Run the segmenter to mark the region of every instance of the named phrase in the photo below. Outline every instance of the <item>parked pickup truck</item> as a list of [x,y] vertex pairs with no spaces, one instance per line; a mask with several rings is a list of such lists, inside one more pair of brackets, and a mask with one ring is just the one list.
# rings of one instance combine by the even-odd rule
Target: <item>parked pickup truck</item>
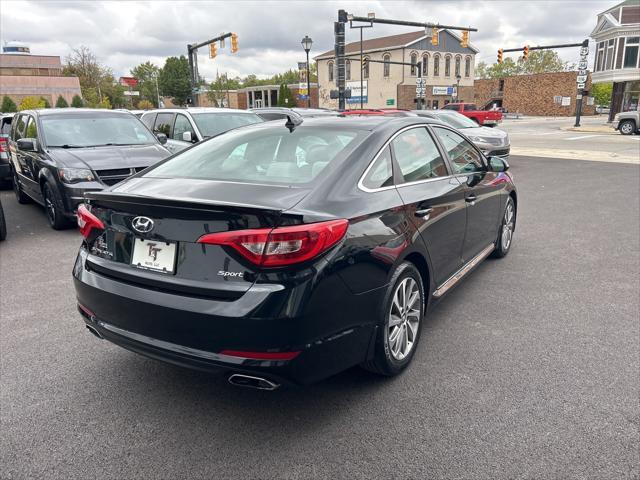
[[444,110],[450,110],[455,111],[469,118],[474,121],[479,125],[486,126],[494,126],[502,121],[502,112],[495,110],[478,110],[476,105],[471,103],[450,103],[441,108]]
[[614,129],[619,131],[623,135],[630,135],[634,133],[640,133],[640,111],[628,111],[616,114],[612,125]]

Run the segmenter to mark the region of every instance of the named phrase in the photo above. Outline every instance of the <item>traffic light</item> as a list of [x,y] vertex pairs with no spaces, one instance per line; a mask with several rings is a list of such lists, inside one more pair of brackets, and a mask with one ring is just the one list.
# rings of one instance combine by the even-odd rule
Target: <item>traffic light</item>
[[361,63],[362,67],[362,68],[366,68],[367,65],[369,60],[368,58],[363,58]]
[[499,49],[497,55],[497,61],[498,63],[502,63],[503,61],[503,49]]
[[215,42],[209,45],[210,49],[209,55],[210,57],[210,59],[214,59],[217,55],[217,46]]
[[231,38],[231,53],[234,53],[238,52],[239,48],[238,43],[238,36],[236,33],[232,33]]
[[432,28],[432,33],[431,42],[433,46],[438,46],[439,42],[439,40],[438,29],[435,27]]
[[466,31],[466,30],[462,32],[462,37],[461,44],[460,42],[461,47],[466,48],[468,47],[469,39],[469,31]]
[[523,60],[527,60],[529,53],[529,46],[527,45],[525,45],[523,49]]

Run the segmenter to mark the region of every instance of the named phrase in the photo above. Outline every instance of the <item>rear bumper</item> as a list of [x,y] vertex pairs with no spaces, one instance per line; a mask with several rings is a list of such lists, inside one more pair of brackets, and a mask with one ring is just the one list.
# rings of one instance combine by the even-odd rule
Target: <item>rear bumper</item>
[[[74,267],[74,280],[78,301],[87,311],[80,311],[85,321],[105,339],[125,348],[149,357],[190,368],[227,374],[242,373],[266,378],[281,384],[310,384],[367,360],[375,330],[375,314],[382,289],[359,295],[352,294],[336,274],[308,280],[292,288],[274,284],[253,286],[238,299],[230,301],[180,295],[134,286],[97,273],[86,268],[87,252],[81,249]],[[292,360],[263,360],[224,354],[224,350],[248,352],[301,352]]]

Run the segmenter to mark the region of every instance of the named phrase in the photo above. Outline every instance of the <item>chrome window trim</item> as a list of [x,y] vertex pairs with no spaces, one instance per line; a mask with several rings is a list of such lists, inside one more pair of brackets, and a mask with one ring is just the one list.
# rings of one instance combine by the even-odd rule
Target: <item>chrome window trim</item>
[[[383,145],[376,154],[365,170],[357,184],[358,189],[367,193],[372,193],[389,190],[395,188],[401,188],[405,186],[410,186],[442,180],[456,178],[460,176],[476,175],[480,172],[460,173],[452,173],[446,176],[437,177],[414,181],[390,186],[371,189],[363,185],[364,179],[375,163],[380,155],[398,135],[408,130],[415,128],[423,128],[427,129],[427,133],[431,136],[427,127],[429,126],[441,128],[451,131],[460,135],[458,131],[446,125],[425,123],[425,124],[407,126],[403,128],[390,137]],[[485,158],[473,143],[468,140],[463,134],[461,136],[466,140],[481,154],[481,158]],[[448,169],[452,168],[449,164],[448,156],[445,151],[446,158],[442,157]],[[432,139],[438,147],[438,138]]]

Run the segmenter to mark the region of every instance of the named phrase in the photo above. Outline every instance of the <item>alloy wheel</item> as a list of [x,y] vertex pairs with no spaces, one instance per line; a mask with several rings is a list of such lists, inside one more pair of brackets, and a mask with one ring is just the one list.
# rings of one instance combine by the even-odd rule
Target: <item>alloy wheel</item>
[[49,186],[45,184],[44,193],[44,199],[47,216],[52,226],[56,223],[56,209],[54,204]]
[[514,227],[514,207],[512,202],[508,202],[507,206],[505,210],[502,231],[501,244],[502,242],[502,249],[505,251],[509,249],[512,239]]
[[620,129],[623,134],[631,134],[632,132],[632,124],[629,122],[625,122],[621,125]]
[[388,343],[391,354],[395,360],[403,360],[411,351],[416,342],[421,314],[422,302],[420,289],[417,282],[411,277],[403,279],[394,292],[389,314],[388,331]]

